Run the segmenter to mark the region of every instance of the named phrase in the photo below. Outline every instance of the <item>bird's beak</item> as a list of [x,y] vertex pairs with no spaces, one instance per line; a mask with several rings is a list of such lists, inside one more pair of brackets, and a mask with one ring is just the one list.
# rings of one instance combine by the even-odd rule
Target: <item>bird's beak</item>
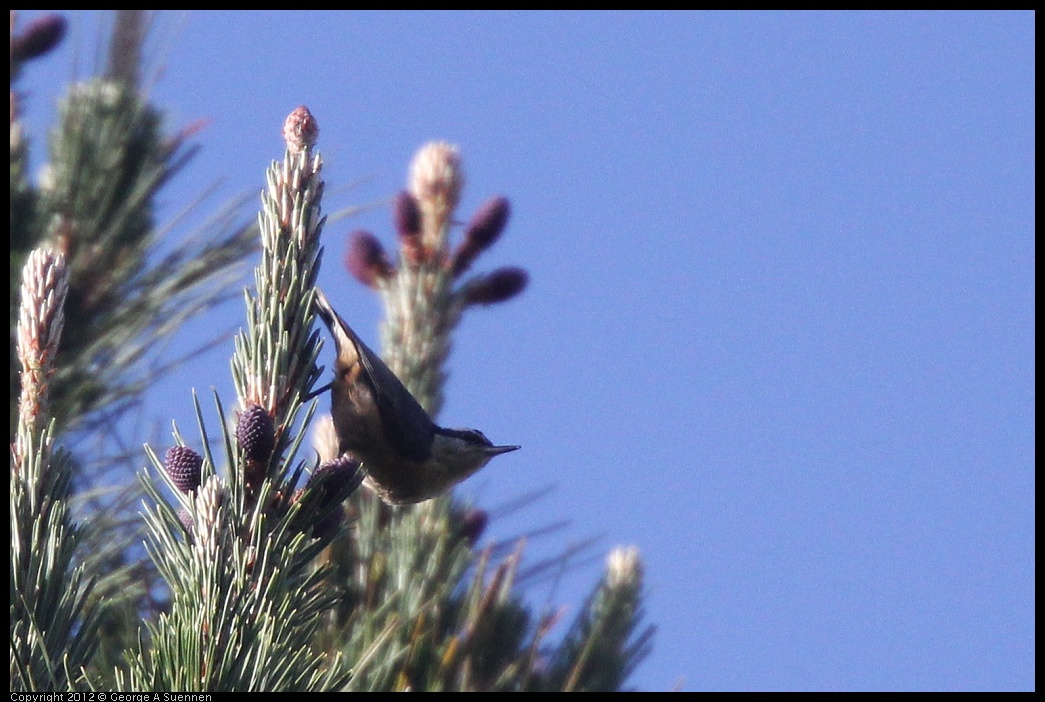
[[494,446],[488,447],[484,450],[489,456],[493,457],[520,449],[522,446],[515,445],[513,446]]

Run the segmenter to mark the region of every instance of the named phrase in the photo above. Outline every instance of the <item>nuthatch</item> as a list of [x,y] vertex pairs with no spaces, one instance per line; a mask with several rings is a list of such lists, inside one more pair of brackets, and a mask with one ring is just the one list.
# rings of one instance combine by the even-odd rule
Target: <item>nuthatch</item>
[[521,448],[517,446],[495,446],[480,431],[469,429],[449,429],[438,426],[382,360],[353,331],[332,308],[318,287],[315,292],[318,314],[332,334],[336,346],[335,378],[331,385],[331,412],[340,452],[361,461],[366,483],[386,502],[392,504],[418,503],[441,494],[483,467],[494,457]]

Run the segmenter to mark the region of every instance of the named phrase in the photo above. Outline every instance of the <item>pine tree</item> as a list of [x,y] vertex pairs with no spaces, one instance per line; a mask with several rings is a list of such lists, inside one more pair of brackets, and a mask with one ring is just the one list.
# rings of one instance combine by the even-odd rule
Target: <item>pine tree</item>
[[[329,423],[319,419],[318,460],[303,442],[318,407],[322,347],[313,309],[313,289],[322,261],[322,159],[317,150],[318,122],[302,107],[285,123],[286,155],[270,167],[257,228],[243,226],[208,246],[184,248],[154,267],[147,257],[155,241],[152,198],[190,154],[183,137],[164,138],[161,115],[136,90],[144,15],[118,13],[107,75],[71,87],[54,133],[47,182],[33,185],[26,175],[28,144],[23,138],[12,91],[12,241],[12,279],[17,260],[21,290],[12,289],[12,309],[22,300],[17,349],[21,367],[12,369],[12,407],[19,419],[12,431],[12,681],[23,690],[617,690],[648,650],[652,629],[641,624],[642,565],[635,549],[617,549],[574,622],[560,631],[559,612],[537,614],[517,590],[524,541],[507,551],[479,543],[488,515],[449,494],[417,505],[391,509],[361,484],[365,468],[331,450]],[[380,294],[388,313],[382,330],[386,362],[434,417],[441,406],[452,333],[467,308],[504,302],[524,289],[528,275],[519,267],[466,276],[479,257],[506,230],[509,200],[492,197],[472,218],[457,246],[449,244],[463,180],[460,152],[446,143],[424,145],[410,167],[409,189],[396,197],[392,219],[400,242],[394,263],[372,233],[355,234],[345,260],[350,273]],[[231,265],[251,253],[257,239],[262,252],[231,361],[237,396],[232,413],[214,396],[218,427],[208,426],[194,394],[198,428],[191,436],[175,428],[174,445],[161,452],[146,446],[149,467],[139,476],[146,499],[147,560],[105,535],[126,522],[120,502],[91,503],[90,528],[75,526],[70,510],[72,477],[85,459],[53,447],[67,438],[98,432],[146,393],[151,376],[141,369],[155,339],[227,294]],[[61,37],[61,21],[48,17],[16,32],[12,21],[12,86],[23,61],[42,55]]]

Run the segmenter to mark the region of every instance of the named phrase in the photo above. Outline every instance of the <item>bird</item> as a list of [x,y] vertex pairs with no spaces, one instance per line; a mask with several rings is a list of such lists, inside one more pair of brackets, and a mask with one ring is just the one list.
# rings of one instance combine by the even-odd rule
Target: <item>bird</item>
[[366,476],[363,482],[388,504],[399,505],[418,503],[440,495],[482,468],[493,458],[520,449],[518,445],[495,445],[480,431],[473,429],[451,429],[437,425],[390,368],[359,337],[332,307],[321,289],[315,288],[315,311],[329,330],[335,343],[334,380],[330,383],[332,417],[340,453],[360,461]]

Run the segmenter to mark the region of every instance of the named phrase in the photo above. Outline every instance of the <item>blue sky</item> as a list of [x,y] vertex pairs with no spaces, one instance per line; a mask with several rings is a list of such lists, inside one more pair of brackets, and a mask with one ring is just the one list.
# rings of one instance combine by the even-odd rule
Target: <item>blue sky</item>
[[[302,103],[318,118],[327,182],[326,211],[376,201],[376,209],[327,227],[322,286],[359,332],[377,345],[378,301],[339,266],[349,230],[366,227],[393,246],[387,199],[403,187],[412,153],[430,139],[459,144],[468,180],[459,216],[465,220],[489,195],[506,194],[514,208],[506,234],[475,268],[523,265],[532,284],[515,302],[468,314],[456,338],[443,423],[480,427],[496,442],[524,445],[464,484],[460,492],[491,508],[551,484],[555,490],[531,508],[494,522],[490,534],[499,539],[568,517],[567,531],[530,545],[533,558],[597,534],[599,555],[618,543],[638,545],[647,565],[648,619],[659,627],[652,654],[631,679],[645,689],[1032,689],[1034,685],[1034,19],[1031,13],[203,13],[166,17],[153,55],[164,67],[152,93],[177,128],[203,118],[202,153],[164,194],[166,220],[215,181],[218,193],[175,231],[185,230],[229,197],[260,190],[268,163],[282,156],[281,124]],[[70,77],[75,54],[87,65],[99,15],[88,14],[55,55],[27,70],[28,119],[41,144],[55,84]],[[230,343],[171,380],[151,408],[159,424],[192,427],[189,387],[217,387],[231,405]],[[529,596],[577,607],[601,570],[601,556]],[[243,310],[235,304],[205,326],[239,326]]]

